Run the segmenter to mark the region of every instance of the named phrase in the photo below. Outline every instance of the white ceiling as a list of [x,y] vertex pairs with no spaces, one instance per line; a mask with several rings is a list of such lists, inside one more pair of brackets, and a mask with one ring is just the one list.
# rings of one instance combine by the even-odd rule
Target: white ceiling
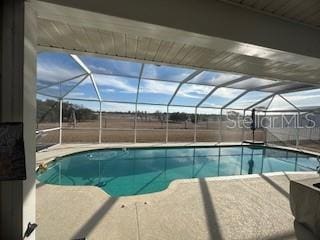
[[[231,72],[235,72],[257,77],[313,83],[318,85],[320,81],[320,59],[301,56],[296,54],[239,43],[234,43],[227,40],[209,38],[209,37],[178,30],[170,29],[158,26],[152,26],[123,19],[116,19],[112,17],[88,14],[81,10],[65,11],[64,15],[47,14],[42,7],[38,12],[38,24],[39,30],[38,41],[39,49],[60,50],[81,53],[96,54],[164,63],[192,67]],[[61,13],[61,9],[54,9],[54,13]],[[243,4],[249,1],[236,1]]]

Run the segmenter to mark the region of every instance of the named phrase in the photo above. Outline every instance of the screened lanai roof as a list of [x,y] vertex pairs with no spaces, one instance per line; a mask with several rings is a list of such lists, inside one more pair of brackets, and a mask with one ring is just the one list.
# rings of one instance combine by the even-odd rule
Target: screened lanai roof
[[[289,106],[297,110],[306,106],[312,108],[318,105],[320,94],[320,90],[313,85],[258,78],[237,74],[182,67],[125,60],[52,52],[43,52],[38,54],[37,81],[37,93],[41,95],[61,99],[124,103],[171,106],[203,108],[248,110],[254,107],[264,110],[271,106],[270,102],[277,103],[279,98]],[[303,96],[308,96],[308,101],[300,101]],[[311,96],[307,91],[312,91]]]

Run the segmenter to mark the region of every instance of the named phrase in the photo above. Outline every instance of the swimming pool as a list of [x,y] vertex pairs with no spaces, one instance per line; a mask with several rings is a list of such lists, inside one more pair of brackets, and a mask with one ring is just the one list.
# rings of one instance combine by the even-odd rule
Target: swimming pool
[[287,150],[283,150],[261,146],[229,146],[227,147],[183,147],[147,148],[110,149],[82,152],[66,156],[55,160],[48,164],[47,170],[37,173],[37,179],[41,182],[50,184],[65,185],[90,185],[99,187],[112,196],[122,196],[135,195],[156,192],[166,189],[171,182],[177,179],[184,179],[225,176],[284,171],[314,171],[319,164],[316,156],[301,153]]

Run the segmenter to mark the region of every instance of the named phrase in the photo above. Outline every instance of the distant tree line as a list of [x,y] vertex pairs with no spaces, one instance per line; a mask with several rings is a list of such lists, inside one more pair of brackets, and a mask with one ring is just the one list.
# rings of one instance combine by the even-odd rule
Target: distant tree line
[[55,122],[59,121],[59,102],[58,102],[54,100],[46,99],[48,100],[44,101],[37,99],[37,121],[38,123],[43,122]]
[[[81,105],[74,104],[67,102],[63,102],[62,107],[62,109],[64,121],[69,121],[67,120],[72,119],[75,117],[77,121],[97,120],[98,118],[98,113],[92,110]],[[59,120],[59,102],[54,100],[48,99],[44,101],[37,99],[37,121],[38,123],[45,122],[58,122]]]
[[[193,123],[195,123],[195,114],[190,114],[182,112],[173,112],[175,113],[170,113],[169,118],[170,121],[175,122],[179,122],[190,121]],[[219,119],[219,115],[211,114],[212,115],[202,114],[197,114],[197,120],[198,122],[203,121],[207,121],[212,120],[210,121],[215,121]]]
[[[85,121],[98,120],[99,116],[98,112],[84,106],[67,102],[63,102],[62,106],[63,118],[63,122],[72,121],[79,121],[77,122]],[[46,122],[59,122],[59,102],[54,100],[48,99],[44,101],[37,99],[37,123]],[[166,122],[167,118],[167,114],[164,112],[156,111],[152,113],[145,111],[137,111],[137,119],[144,121],[150,121],[153,117],[162,123]],[[195,114],[193,114],[182,112],[174,112],[169,114],[169,121],[179,123],[177,122],[182,122],[191,121],[193,124],[195,121]],[[219,119],[219,115],[211,114],[197,114],[197,121],[210,121],[215,121]],[[109,113],[120,114],[136,114],[131,111],[123,112],[117,111],[109,112]]]

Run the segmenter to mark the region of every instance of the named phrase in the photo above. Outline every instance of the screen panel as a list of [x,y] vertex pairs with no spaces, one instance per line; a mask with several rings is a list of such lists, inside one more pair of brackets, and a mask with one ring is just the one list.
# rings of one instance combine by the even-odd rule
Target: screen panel
[[192,84],[187,83],[182,85],[173,99],[171,105],[190,106],[195,106],[199,104],[200,102],[214,87],[194,84]]
[[168,82],[151,80],[143,79],[141,79],[139,92],[138,101],[140,103],[150,103],[167,105],[177,88],[179,84],[179,83]]
[[115,59],[92,56],[81,55],[80,58],[87,67],[94,73],[100,74],[115,75],[138,77],[140,73],[142,65],[141,63],[130,61],[117,60]]
[[86,73],[79,65],[79,64],[74,61],[70,55],[66,53],[48,52],[42,52],[37,55],[37,89],[49,86],[53,84],[56,84],[60,82]]
[[96,82],[102,100],[110,101],[114,101],[131,102],[135,103],[137,96],[138,85],[139,79],[137,78],[133,78],[114,76],[110,76],[99,74],[93,74],[94,81]]
[[204,107],[217,107],[217,108],[221,107],[229,102],[235,98],[239,95],[244,92],[244,90],[221,87],[222,88],[218,88],[207,100],[203,102],[201,106]]
[[224,73],[220,72],[205,71],[196,76],[191,80],[188,82],[192,83],[203,84],[208,85],[215,86],[226,83],[232,80],[242,77],[242,75],[238,74],[236,74]]
[[170,81],[181,82],[194,72],[195,72],[195,70],[186,68],[177,67],[161,65],[149,64],[145,64],[144,67],[142,76],[143,78],[152,79],[165,80]]

